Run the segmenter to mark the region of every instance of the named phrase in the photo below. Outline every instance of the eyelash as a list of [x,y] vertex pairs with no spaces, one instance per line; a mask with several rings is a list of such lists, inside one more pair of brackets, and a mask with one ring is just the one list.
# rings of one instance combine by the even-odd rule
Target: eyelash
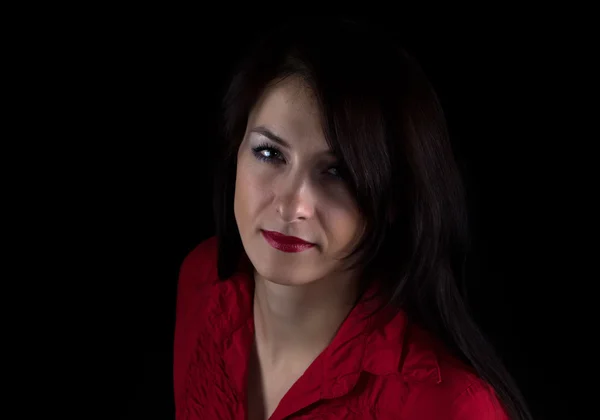
[[[286,163],[280,150],[276,147],[266,143],[263,143],[251,149],[254,155],[258,160],[263,161],[276,165],[280,163]],[[328,172],[328,174],[337,179],[342,179],[340,168],[336,166],[333,166],[328,169],[336,169],[337,175]],[[264,156],[261,152],[266,150],[269,151],[272,155],[276,155],[280,157],[268,157]],[[280,162],[275,162],[276,159]]]

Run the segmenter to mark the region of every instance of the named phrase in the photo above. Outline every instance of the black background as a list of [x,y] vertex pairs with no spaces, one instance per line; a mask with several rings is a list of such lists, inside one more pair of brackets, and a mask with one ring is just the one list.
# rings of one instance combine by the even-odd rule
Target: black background
[[[257,32],[275,18],[262,14],[235,18],[210,14],[163,13],[157,9],[150,13],[132,13],[121,19],[116,12],[105,19],[92,15],[64,28],[54,28],[62,34],[59,41],[47,41],[51,51],[45,62],[61,82],[53,86],[69,104],[57,123],[70,141],[53,143],[54,151],[64,149],[71,157],[58,170],[69,183],[70,206],[66,215],[77,232],[73,243],[81,282],[89,292],[78,292],[82,307],[92,312],[94,346],[79,351],[86,380],[104,381],[100,391],[85,396],[91,407],[110,408],[113,418],[172,418],[172,344],[177,276],[183,257],[197,244],[214,233],[211,196],[220,99],[235,60]],[[560,25],[542,25],[537,20],[489,14],[474,20],[462,14],[434,21],[421,14],[386,15],[374,14],[373,19],[396,30],[399,42],[419,60],[439,94],[447,115],[451,137],[467,187],[474,239],[469,283],[474,314],[521,387],[535,418],[558,418],[571,412],[565,398],[569,383],[558,378],[569,366],[572,329],[565,313],[570,302],[563,283],[580,284],[569,260],[575,251],[568,239],[571,219],[566,213],[577,193],[569,179],[565,156],[569,141],[559,123],[564,117],[562,97],[570,88],[570,78],[563,71],[575,54]]]

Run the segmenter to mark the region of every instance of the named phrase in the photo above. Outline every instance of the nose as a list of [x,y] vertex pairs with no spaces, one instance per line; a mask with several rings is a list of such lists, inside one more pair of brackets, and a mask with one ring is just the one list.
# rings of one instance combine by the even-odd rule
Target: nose
[[276,209],[282,220],[287,223],[302,220],[310,219],[314,215],[316,202],[314,193],[312,190],[309,180],[300,176],[294,176],[290,175],[281,179],[276,188]]

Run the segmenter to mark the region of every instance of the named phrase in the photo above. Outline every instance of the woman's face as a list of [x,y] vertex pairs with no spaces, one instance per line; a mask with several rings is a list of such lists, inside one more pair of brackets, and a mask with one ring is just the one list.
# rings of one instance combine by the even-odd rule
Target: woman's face
[[[243,246],[256,271],[266,279],[279,284],[298,285],[312,283],[343,268],[339,259],[352,251],[363,232],[363,223],[356,203],[345,183],[336,170],[336,161],[325,140],[316,103],[310,91],[298,78],[288,78],[266,90],[255,105],[249,117],[245,135],[238,151],[234,211]],[[287,252],[274,248],[263,235],[262,230],[279,232],[286,235],[298,237],[316,245],[301,252]]]

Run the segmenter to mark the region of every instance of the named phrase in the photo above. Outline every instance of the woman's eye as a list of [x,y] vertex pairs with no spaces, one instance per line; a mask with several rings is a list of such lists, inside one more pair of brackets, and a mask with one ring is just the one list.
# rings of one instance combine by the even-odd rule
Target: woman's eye
[[336,178],[342,178],[340,169],[337,167],[332,167],[328,169],[327,173],[331,175]]
[[260,160],[271,162],[275,159],[276,160],[283,161],[281,154],[278,150],[272,147],[264,146],[258,146],[260,147],[253,148],[253,152],[256,157]]
[[[278,164],[285,163],[282,153],[276,148],[268,145],[260,145],[252,149],[253,153],[258,160],[267,162],[273,164]],[[339,167],[337,166],[333,166],[327,169],[326,174],[330,176],[335,179],[343,179],[343,176]]]

